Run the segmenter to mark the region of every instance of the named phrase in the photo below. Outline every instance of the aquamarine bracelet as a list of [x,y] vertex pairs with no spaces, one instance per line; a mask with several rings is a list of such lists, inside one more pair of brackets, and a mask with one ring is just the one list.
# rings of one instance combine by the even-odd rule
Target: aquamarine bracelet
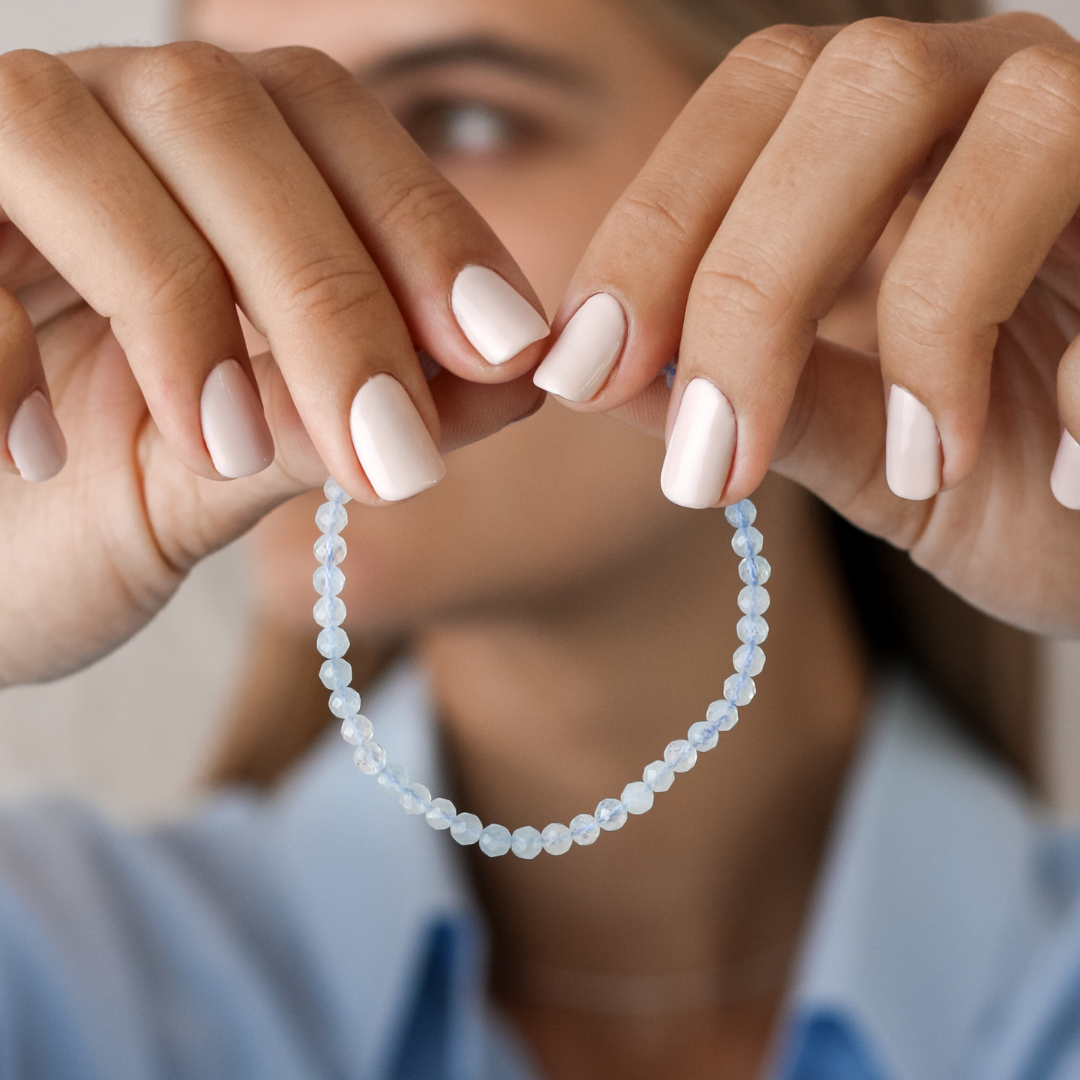
[[475,814],[458,813],[451,800],[432,797],[427,786],[410,781],[403,766],[387,762],[385,750],[375,741],[372,721],[360,714],[361,696],[350,685],[353,670],[344,657],[350,642],[342,626],[347,611],[340,597],[346,578],[340,567],[348,548],[340,534],[349,520],[345,505],[351,499],[332,478],[323,486],[327,502],[320,506],[314,518],[322,534],[313,549],[319,564],[312,581],[320,597],[314,608],[315,621],[322,627],[316,645],[324,659],[319,678],[330,691],[329,710],[342,721],[341,736],[355,748],[354,761],[360,772],[377,777],[379,785],[398,798],[406,813],[423,816],[435,830],[449,830],[451,837],[461,845],[479,844],[483,853],[494,858],[511,851],[521,859],[534,859],[543,849],[554,856],[567,852],[573,843],[588,847],[605,831],[619,830],[631,815],[642,815],[653,807],[655,793],[670,790],[676,775],[693,769],[699,754],[715,748],[720,732],[730,730],[738,721],[738,708],[749,703],[756,691],[754,678],[762,669],[766,658],[760,646],[769,630],[763,615],[770,605],[765,585],[771,574],[770,564],[760,554],[764,538],[753,525],[757,509],[746,499],[725,509],[726,520],[736,529],[731,546],[740,557],[739,574],[744,584],[737,601],[742,614],[736,629],[742,644],[733,655],[735,673],[725,680],[723,698],[709,704],[705,720],[691,725],[686,738],[667,743],[662,759],[647,764],[640,780],[626,784],[619,798],[603,798],[592,814],[578,814],[568,825],[553,822],[541,831],[528,825],[511,831],[498,823],[485,826]]

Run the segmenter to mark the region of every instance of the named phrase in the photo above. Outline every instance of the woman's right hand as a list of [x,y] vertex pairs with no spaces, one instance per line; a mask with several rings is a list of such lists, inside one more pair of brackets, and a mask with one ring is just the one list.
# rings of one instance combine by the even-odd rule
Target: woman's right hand
[[[200,43],[152,49],[101,49],[55,58],[31,51],[0,56],[0,467],[0,543],[0,684],[49,678],[82,665],[128,638],[162,606],[194,563],[240,534],[271,507],[333,474],[356,498],[371,503],[405,498],[442,478],[439,451],[482,437],[535,409],[542,397],[527,378],[547,329],[532,289],[491,230],[388,115],[342,67],[311,49],[286,49],[239,57]],[[271,353],[249,359],[237,307],[270,342]],[[438,360],[425,378],[417,348]],[[65,462],[65,438],[72,459],[59,478],[42,485]]]

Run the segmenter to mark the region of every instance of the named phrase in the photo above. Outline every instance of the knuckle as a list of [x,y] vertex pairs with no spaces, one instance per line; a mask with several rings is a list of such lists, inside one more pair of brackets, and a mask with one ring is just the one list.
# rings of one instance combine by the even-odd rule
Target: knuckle
[[1010,56],[997,71],[988,91],[988,99],[993,100],[999,109],[1016,114],[1024,123],[1029,134],[1039,130],[1064,131],[1075,135],[1080,127],[1080,50],[1041,44],[1026,48]]
[[908,269],[897,271],[891,267],[883,280],[879,296],[878,307],[882,328],[904,339],[912,345],[922,349],[937,349],[948,345],[953,341],[959,321],[959,313],[947,301],[945,292],[931,274]]
[[738,336],[770,330],[785,320],[794,307],[795,297],[783,275],[762,250],[744,243],[709,255],[699,268],[694,279],[693,292],[696,298],[707,306],[714,318],[723,320],[725,328]]
[[359,311],[383,298],[384,287],[377,269],[372,265],[366,265],[350,253],[312,256],[302,260],[291,269],[280,290],[284,295],[284,306],[291,316],[304,322],[315,323],[324,329],[356,316]]
[[286,94],[301,98],[344,87],[355,88],[357,84],[354,78],[344,67],[320,50],[306,46],[283,46],[261,51],[252,59],[260,81],[269,94],[275,96]]
[[433,168],[418,167],[412,163],[406,163],[383,173],[379,184],[380,196],[378,205],[372,207],[372,220],[379,231],[401,231],[407,235],[419,229],[429,234],[432,226],[444,222],[450,228],[450,221],[463,206],[462,198],[454,187]]
[[811,27],[781,24],[761,30],[744,39],[729,52],[725,63],[745,70],[750,77],[764,75],[771,81],[778,77],[798,85],[805,79],[821,50],[823,39],[822,31]]
[[618,214],[621,220],[615,227],[615,235],[624,235],[628,232],[634,235],[652,238],[667,245],[674,244],[681,247],[694,246],[697,231],[694,226],[694,211],[695,201],[683,178],[665,171],[661,174],[653,174],[640,178],[620,201]]
[[180,42],[141,51],[130,85],[134,104],[147,114],[171,114],[177,111],[206,108],[216,101],[230,106],[239,97],[249,94],[254,83],[237,58],[219,47],[200,42]]
[[88,102],[89,96],[83,92],[81,84],[69,68],[56,58],[34,50],[22,49],[0,55],[0,131],[7,131],[16,126],[23,129],[34,126],[37,118],[53,116],[81,99]]
[[140,309],[146,314],[156,317],[166,317],[203,310],[220,301],[222,295],[230,295],[223,268],[200,237],[181,239],[160,252],[154,262],[148,267],[143,280],[143,294],[139,299]]

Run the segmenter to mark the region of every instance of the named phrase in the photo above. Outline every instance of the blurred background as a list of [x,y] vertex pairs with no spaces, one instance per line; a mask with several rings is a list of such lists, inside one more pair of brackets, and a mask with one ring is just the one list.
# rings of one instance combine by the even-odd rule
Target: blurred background
[[[180,813],[198,799],[205,765],[230,705],[234,677],[243,667],[253,609],[243,540],[199,566],[161,616],[122,649],[82,673],[43,686],[19,687],[0,691],[0,799],[57,791],[90,800],[107,812],[131,823],[158,820]],[[99,44],[152,44],[167,41],[175,34],[172,0],[0,0],[0,52],[27,46],[53,52]],[[1039,757],[1044,787],[1062,816],[1080,824],[1080,641],[1046,641],[1039,648],[1041,742]],[[995,3],[996,10],[1018,7],[1047,14],[1080,37],[1080,0],[1039,0],[1030,4]]]

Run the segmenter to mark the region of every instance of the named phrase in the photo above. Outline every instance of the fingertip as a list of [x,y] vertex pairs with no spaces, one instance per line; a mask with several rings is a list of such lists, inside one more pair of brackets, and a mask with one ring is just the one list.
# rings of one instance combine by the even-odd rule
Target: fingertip
[[223,478],[234,479],[254,475],[265,470],[274,461],[275,445],[255,387],[239,362],[234,359],[226,359],[217,365],[205,380],[200,401],[200,415],[203,438],[215,469]]
[[1052,494],[1061,505],[1071,510],[1080,510],[1080,445],[1067,430],[1063,430],[1051,474],[1050,483]]
[[941,440],[933,417],[927,407],[905,388],[895,384],[890,387],[888,401],[886,439],[886,477],[889,488],[900,498],[913,501],[924,501],[937,494],[941,486]]
[[65,438],[49,402],[42,391],[36,389],[22,402],[9,427],[7,443],[12,460],[24,480],[35,483],[49,480],[60,472],[67,460],[67,447]]

